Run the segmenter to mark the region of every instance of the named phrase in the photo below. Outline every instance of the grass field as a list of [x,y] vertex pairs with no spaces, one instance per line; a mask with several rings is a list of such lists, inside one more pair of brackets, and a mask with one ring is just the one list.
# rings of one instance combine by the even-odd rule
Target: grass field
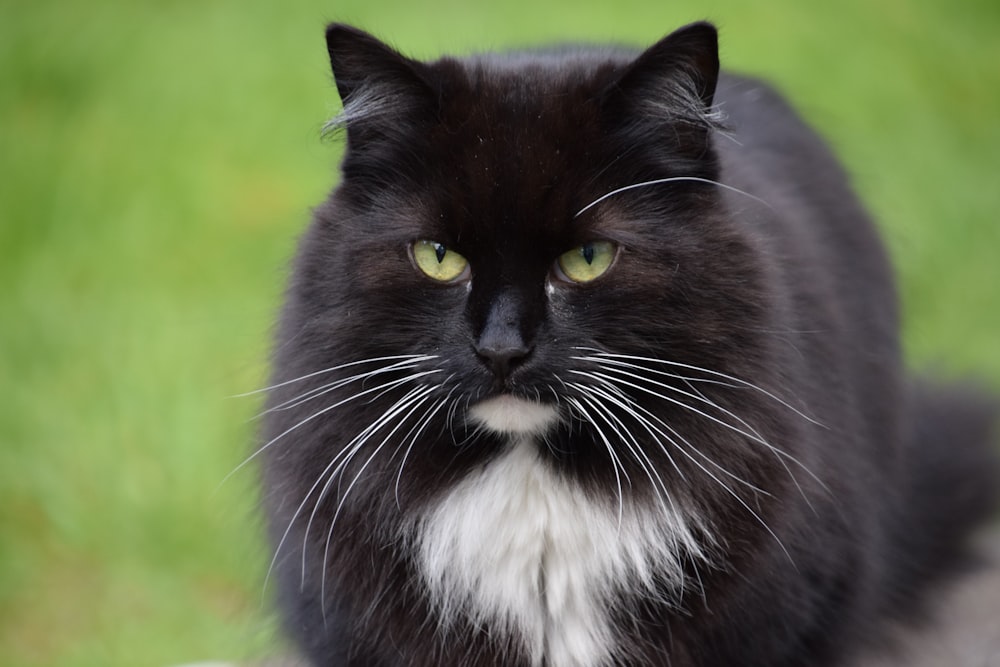
[[321,28],[328,19],[354,21],[418,56],[563,40],[649,43],[683,22],[707,17],[721,24],[724,63],[776,81],[840,152],[888,237],[902,279],[908,352],[914,365],[951,375],[972,373],[1000,390],[1000,5],[993,0],[847,0],[838,3],[646,2],[516,2],[475,5],[465,2],[360,1],[269,3],[228,0],[125,1],[0,0],[0,500],[0,665],[163,666],[204,659],[250,659],[281,651],[263,582],[269,554],[261,535],[252,467],[224,480],[253,444],[256,398],[231,398],[264,383],[268,335],[295,237],[333,181],[340,146],[320,141],[320,127],[339,107],[327,68]]

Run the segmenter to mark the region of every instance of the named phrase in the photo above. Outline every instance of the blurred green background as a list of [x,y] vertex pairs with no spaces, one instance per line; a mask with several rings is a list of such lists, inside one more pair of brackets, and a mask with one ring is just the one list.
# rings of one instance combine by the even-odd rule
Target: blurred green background
[[906,346],[913,364],[950,375],[973,374],[1000,390],[1000,223],[1000,4],[993,0],[845,0],[837,3],[773,2],[579,2],[358,1],[136,0],[0,0],[0,438],[0,665],[168,665],[206,659],[248,660],[282,652],[263,582],[269,556],[256,512],[255,471],[249,466],[222,482],[251,449],[258,398],[232,398],[264,383],[269,332],[296,236],[332,183],[341,145],[320,140],[321,126],[339,107],[327,68],[322,29],[327,20],[354,21],[418,57],[568,39],[648,44],[682,23],[707,17],[721,25],[722,59],[728,67],[763,75],[780,86],[841,154],[888,237],[901,277],[906,316]]

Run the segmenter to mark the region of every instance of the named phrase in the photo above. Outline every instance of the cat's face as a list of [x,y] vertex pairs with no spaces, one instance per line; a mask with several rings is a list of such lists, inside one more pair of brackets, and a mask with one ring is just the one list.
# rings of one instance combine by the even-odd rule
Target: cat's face
[[[365,36],[341,30],[330,35],[331,57],[345,106],[348,146],[340,187],[324,206],[304,243],[286,317],[290,350],[284,363],[286,379],[351,363],[322,382],[357,377],[323,392],[325,400],[296,408],[320,430],[327,415],[309,416],[340,400],[351,401],[349,417],[338,406],[331,428],[363,434],[376,423],[381,432],[364,441],[388,443],[372,457],[371,470],[383,462],[391,473],[405,457],[409,476],[418,479],[473,465],[515,436],[535,435],[556,464],[597,482],[651,464],[668,474],[703,464],[662,444],[672,440],[684,450],[685,429],[704,429],[697,412],[711,398],[714,373],[745,377],[741,363],[753,361],[754,325],[763,315],[754,265],[740,230],[728,219],[718,189],[706,181],[717,178],[709,114],[717,67],[713,49],[689,35],[652,48],[635,62],[616,54],[581,56],[578,65],[519,70],[503,59],[425,64],[406,60]],[[609,451],[608,434],[635,446],[641,453]]]

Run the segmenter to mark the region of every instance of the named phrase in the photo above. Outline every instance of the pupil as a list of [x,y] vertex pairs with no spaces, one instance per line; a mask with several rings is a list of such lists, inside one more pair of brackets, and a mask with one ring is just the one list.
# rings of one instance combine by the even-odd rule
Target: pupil
[[447,250],[444,245],[436,243],[435,242],[434,247],[437,260],[440,264],[442,262],[447,252]]
[[590,244],[585,244],[581,249],[583,257],[588,264],[592,264],[594,256],[594,247]]

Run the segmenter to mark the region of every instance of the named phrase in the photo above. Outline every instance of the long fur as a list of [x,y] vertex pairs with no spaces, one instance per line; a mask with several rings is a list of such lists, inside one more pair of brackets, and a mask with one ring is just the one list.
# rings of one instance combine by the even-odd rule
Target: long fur
[[625,588],[640,588],[653,597],[666,590],[679,608],[683,589],[692,587],[684,579],[684,559],[704,561],[707,556],[700,543],[707,538],[676,508],[651,508],[641,503],[621,506],[592,497],[580,485],[558,475],[545,463],[532,434],[543,434],[557,411],[515,399],[495,399],[470,411],[472,419],[488,429],[509,435],[510,443],[497,460],[460,483],[413,527],[420,571],[446,627],[457,617],[472,616],[476,625],[487,625],[524,638],[530,663],[555,667],[606,663],[624,653],[615,643],[606,609]]
[[[620,49],[580,48],[421,62],[406,58],[363,32],[335,24],[327,32],[328,51],[345,112],[335,123],[347,131],[341,179],[300,243],[280,322],[260,456],[275,554],[272,570],[291,635],[315,665],[524,665],[835,666],[909,618],[962,561],[964,539],[995,508],[995,465],[989,449],[996,410],[977,392],[912,381],[900,361],[897,304],[890,267],[875,230],[828,148],[768,86],[719,73],[715,30],[695,23],[637,54]],[[566,252],[588,258],[597,240],[614,253],[603,276],[575,284],[559,266]],[[468,264],[451,282],[424,276],[412,249],[422,240]]]

